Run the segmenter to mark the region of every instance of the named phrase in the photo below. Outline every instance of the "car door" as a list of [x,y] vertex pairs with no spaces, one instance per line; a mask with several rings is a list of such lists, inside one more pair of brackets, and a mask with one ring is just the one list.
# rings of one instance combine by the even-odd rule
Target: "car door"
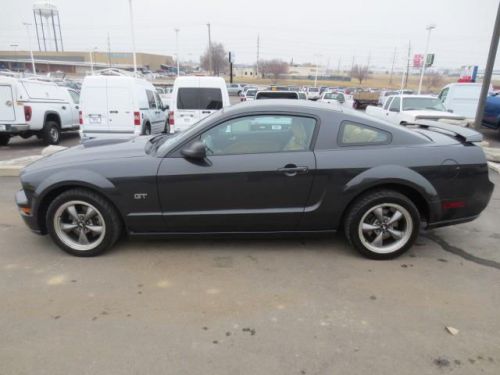
[[70,98],[70,103],[72,115],[72,123],[73,127],[78,127],[79,125],[79,99],[80,95],[75,91],[69,89],[68,91]]
[[154,112],[155,114],[154,120],[154,124],[152,124],[152,132],[155,133],[160,133],[164,131],[165,130],[166,118],[166,112],[165,112],[163,103],[158,93],[154,91],[154,95],[156,102],[156,108]]
[[394,97],[394,98],[388,107],[386,114],[387,119],[389,122],[399,124],[400,112],[400,105],[401,101],[400,97]]
[[218,124],[190,141],[202,140],[206,147],[208,157],[202,162],[185,158],[178,152],[165,158],[161,163],[158,174],[159,194],[166,230],[172,232],[221,232],[286,231],[295,229],[303,213],[313,181],[316,166],[311,144],[316,125],[316,119],[299,115],[263,114],[236,118]]

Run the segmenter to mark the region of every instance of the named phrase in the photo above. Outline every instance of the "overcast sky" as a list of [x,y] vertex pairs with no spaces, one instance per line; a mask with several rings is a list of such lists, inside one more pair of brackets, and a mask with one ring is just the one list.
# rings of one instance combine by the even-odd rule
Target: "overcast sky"
[[[463,65],[479,65],[482,69],[485,64],[496,12],[499,0],[379,0],[375,1],[323,0],[306,1],[288,0],[254,0],[250,1],[228,0],[133,0],[137,51],[174,55],[175,51],[175,28],[179,28],[180,60],[197,60],[208,44],[207,23],[212,24],[212,40],[223,43],[227,50],[235,51],[238,63],[255,63],[257,50],[257,35],[260,34],[260,59],[277,58],[299,62],[314,62],[317,58],[321,64],[336,68],[340,58],[343,68],[350,67],[354,56],[357,63],[366,64],[370,58],[370,66],[391,66],[395,48],[397,52],[396,65],[402,66],[410,40],[413,53],[424,53],[426,37],[426,25],[434,22],[437,26],[431,37],[430,51],[436,54],[435,66],[457,68]],[[95,46],[102,51],[107,50],[107,36],[109,32],[112,51],[131,51],[128,0],[52,0],[59,10],[65,50],[89,50]],[[0,27],[0,50],[11,49],[10,44],[17,43],[20,49],[27,49],[27,36],[22,21],[33,22],[32,0],[1,0]],[[500,68],[500,62],[497,57],[496,69]],[[33,33],[33,46],[37,42]]]

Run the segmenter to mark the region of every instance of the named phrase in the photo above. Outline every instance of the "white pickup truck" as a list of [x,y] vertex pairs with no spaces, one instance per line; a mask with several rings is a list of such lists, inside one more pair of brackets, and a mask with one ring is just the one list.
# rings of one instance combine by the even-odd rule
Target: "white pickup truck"
[[34,78],[0,77],[0,146],[7,145],[11,137],[18,135],[25,138],[35,135],[44,140],[46,144],[55,144],[59,143],[61,131],[79,130],[79,94],[75,91],[66,87],[60,86],[53,82],[49,82]]
[[367,114],[390,122],[399,125],[405,125],[420,120],[431,120],[449,123],[456,125],[466,126],[469,124],[464,116],[448,112],[438,97],[423,95],[396,95],[388,97],[383,107],[373,106],[369,106],[365,109]]

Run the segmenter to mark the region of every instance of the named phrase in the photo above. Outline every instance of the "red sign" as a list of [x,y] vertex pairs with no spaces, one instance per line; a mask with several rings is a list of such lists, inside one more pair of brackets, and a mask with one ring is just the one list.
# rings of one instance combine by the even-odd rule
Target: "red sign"
[[413,67],[417,68],[421,68],[423,64],[423,60],[424,58],[423,54],[415,54],[413,58]]

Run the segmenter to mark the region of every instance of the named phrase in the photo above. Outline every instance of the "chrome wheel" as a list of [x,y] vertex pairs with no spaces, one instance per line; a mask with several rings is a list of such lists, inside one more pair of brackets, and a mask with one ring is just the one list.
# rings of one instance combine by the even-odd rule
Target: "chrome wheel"
[[361,243],[369,250],[379,254],[386,254],[398,251],[410,240],[413,230],[413,220],[408,210],[400,205],[391,203],[387,203],[377,205],[369,209],[363,216],[359,223],[358,232]]
[[73,200],[65,203],[60,206],[55,213],[53,220],[54,228],[57,236],[64,244],[73,249],[81,251],[92,250],[98,246],[104,240],[106,228],[102,214],[92,205],[86,202],[77,200]]

